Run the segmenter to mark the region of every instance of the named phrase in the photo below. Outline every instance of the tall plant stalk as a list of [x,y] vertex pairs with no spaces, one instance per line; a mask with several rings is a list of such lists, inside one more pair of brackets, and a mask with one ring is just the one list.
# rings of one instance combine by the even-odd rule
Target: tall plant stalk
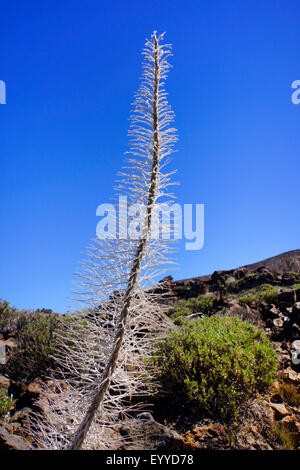
[[[152,36],[152,41],[148,43],[147,58],[151,65],[145,66],[147,72],[146,77],[151,78],[147,88],[152,100],[151,106],[152,110],[151,122],[152,128],[152,167],[148,195],[146,221],[143,232],[134,256],[133,265],[130,274],[124,299],[124,305],[121,310],[120,316],[116,332],[116,337],[113,349],[102,377],[100,384],[97,385],[96,391],[91,404],[87,412],[78,429],[70,447],[73,451],[80,448],[84,440],[96,412],[99,407],[108,388],[117,362],[120,349],[123,339],[132,297],[138,281],[138,274],[141,269],[141,262],[143,258],[148,238],[150,234],[151,224],[155,202],[157,198],[160,147],[162,139],[159,125],[161,117],[159,111],[159,102],[161,98],[159,90],[160,79],[163,73],[162,68],[162,48],[159,44],[161,37],[157,37],[155,31]],[[145,89],[140,96],[145,97]],[[139,122],[144,122],[141,118]]]
[[[136,95],[134,111],[131,116],[129,156],[118,185],[118,195],[126,193],[130,207],[137,203],[145,205],[144,221],[138,239],[123,238],[100,240],[96,238],[87,251],[87,259],[80,270],[79,295],[92,306],[86,313],[67,320],[65,332],[59,337],[61,347],[56,357],[66,387],[56,378],[56,392],[50,389],[46,392],[48,399],[45,411],[48,415],[48,423],[41,425],[41,419],[37,418],[41,426],[36,441],[43,447],[72,449],[89,448],[105,448],[106,431],[108,426],[116,420],[118,415],[128,416],[133,409],[125,403],[128,397],[149,393],[147,384],[152,377],[151,367],[143,360],[151,355],[153,340],[151,333],[165,330],[171,326],[161,312],[156,293],[144,287],[154,283],[161,266],[169,262],[170,245],[168,240],[152,239],[151,234],[156,224],[163,231],[163,224],[155,216],[155,205],[160,202],[168,203],[172,196],[167,189],[172,183],[170,178],[173,172],[164,173],[162,169],[168,162],[176,136],[176,131],[170,125],[174,118],[164,90],[164,83],[170,66],[167,59],[171,54],[171,45],[161,43],[165,34],[158,35],[154,32],[145,43],[142,82]],[[102,433],[101,439],[96,436]]]

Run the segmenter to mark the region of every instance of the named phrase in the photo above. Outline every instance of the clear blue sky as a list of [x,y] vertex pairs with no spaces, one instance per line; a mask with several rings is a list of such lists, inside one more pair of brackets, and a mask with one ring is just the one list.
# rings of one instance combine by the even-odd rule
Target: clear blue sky
[[1,224],[0,239],[0,296],[18,307],[47,307],[62,312],[67,308],[72,277],[89,239],[95,236],[97,205],[108,200],[113,194],[112,188],[126,148],[129,110],[141,71],[141,51],[145,39],[155,29],[167,32],[167,39],[174,47],[173,67],[168,82],[169,101],[175,112],[180,138],[174,160],[181,186],[176,190],[180,203],[205,203],[205,246],[198,252],[179,250],[179,270],[173,276],[178,279],[210,273],[217,269],[228,269],[300,247],[299,187],[300,107],[291,103],[291,83],[300,77],[300,0],[142,0],[69,0],[17,1],[1,2],[0,57],[0,78],[7,84],[7,105],[0,105],[0,148],[1,170],[0,207]]

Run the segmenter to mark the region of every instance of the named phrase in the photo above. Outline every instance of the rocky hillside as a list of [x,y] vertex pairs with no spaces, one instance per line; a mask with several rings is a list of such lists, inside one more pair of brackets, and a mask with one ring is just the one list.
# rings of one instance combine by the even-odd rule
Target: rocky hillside
[[[114,430],[116,449],[182,450],[201,449],[300,449],[300,275],[299,270],[300,250],[295,250],[258,263],[227,271],[217,271],[208,276],[176,281],[170,276],[165,279],[163,290],[168,291],[169,297],[167,314],[175,325],[180,325],[183,320],[193,321],[204,316],[229,316],[238,317],[264,330],[278,355],[280,369],[276,381],[268,392],[244,403],[240,415],[225,425],[213,416],[195,412],[189,405],[176,406],[162,395],[156,397],[151,413],[141,413],[135,424],[145,437],[137,443],[135,439],[136,432],[124,421]],[[36,406],[36,400],[42,397],[42,387],[48,365],[47,358],[58,316],[48,311],[40,311],[34,315],[29,328],[25,324],[22,315],[6,315],[6,320],[0,317],[0,363],[0,389],[6,389],[13,399],[7,413],[0,422],[0,449],[28,449],[32,447],[32,443],[26,431],[26,420]],[[32,344],[29,354],[21,369],[16,366],[24,356],[24,344]],[[42,347],[33,341],[40,334],[42,338]],[[121,438],[118,447],[118,436],[126,436],[126,446]],[[33,356],[39,360],[29,361]]]
[[[264,260],[247,265],[242,267],[245,268],[249,271],[255,271],[259,268],[263,267],[269,269],[272,273],[277,274],[282,274],[291,272],[300,273],[300,250],[292,250],[275,256],[268,258]],[[176,281],[180,283],[185,283],[191,281],[207,281],[211,279],[211,274],[188,279]],[[228,271],[233,272],[234,270]]]
[[274,273],[281,274],[289,272],[294,272],[299,273],[300,269],[300,250],[292,250],[270,258],[266,259],[262,261],[245,266],[249,271],[254,271],[261,267],[265,267]]
[[267,394],[259,399],[248,402],[240,416],[227,430],[219,423],[199,416],[195,418],[192,410],[183,409],[181,413],[176,409],[176,417],[168,403],[162,408],[158,405],[160,420],[165,415],[167,421],[172,421],[188,442],[196,448],[223,449],[227,448],[248,449],[290,449],[299,448],[300,442],[300,272],[290,271],[291,266],[297,266],[299,249],[257,264],[226,271],[217,271],[209,276],[176,281],[171,276],[165,279],[172,294],[172,299],[169,314],[175,323],[180,325],[182,319],[194,320],[207,315],[234,316],[253,324],[265,331],[278,355],[280,366],[277,380]]

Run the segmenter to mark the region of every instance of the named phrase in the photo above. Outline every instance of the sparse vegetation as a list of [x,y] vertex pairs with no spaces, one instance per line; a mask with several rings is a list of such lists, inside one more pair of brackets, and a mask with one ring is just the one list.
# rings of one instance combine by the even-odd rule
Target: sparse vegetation
[[59,323],[57,314],[48,309],[40,309],[36,311],[26,310],[19,310],[11,305],[8,301],[0,299],[0,331],[5,334],[13,335],[16,341],[16,347],[11,349],[5,369],[9,372],[9,376],[14,379],[23,382],[27,382],[37,377],[43,377],[52,364],[51,354],[53,350],[55,341],[54,332]]
[[0,419],[3,419],[9,411],[11,408],[13,404],[13,401],[11,397],[9,396],[8,395],[6,390],[4,389],[0,389]]
[[299,434],[293,430],[287,428],[287,427],[283,426],[281,422],[279,421],[280,422],[275,422],[273,426],[273,430],[280,440],[282,445],[282,449],[285,450],[294,450],[298,447],[299,443]]
[[197,297],[186,300],[180,300],[176,305],[176,306],[169,310],[169,316],[176,324],[180,317],[185,317],[193,313],[200,312],[207,315],[212,313],[214,304],[216,297],[214,294],[204,294]]
[[259,298],[268,303],[274,303],[277,301],[278,295],[278,288],[275,286],[270,285],[272,284],[264,284],[260,286],[259,293]]
[[291,406],[300,406],[300,390],[293,384],[284,382],[280,382],[277,388],[277,391],[281,396],[284,402]]
[[239,297],[238,300],[241,305],[257,305],[261,302],[274,303],[277,301],[278,295],[278,288],[269,284],[264,284],[260,286],[258,291],[251,290],[242,296]]
[[0,316],[1,318],[5,318],[12,315],[14,310],[16,310],[11,307],[8,301],[1,299],[0,300]]
[[238,287],[241,291],[246,286],[251,278],[255,277],[255,273],[251,272],[250,272],[240,279],[236,279],[232,280],[228,283],[228,287],[230,288],[234,288]]
[[255,291],[251,290],[252,291],[249,291],[245,294],[239,297],[238,296],[238,301],[240,304],[241,305],[249,305],[247,306],[256,305],[259,301],[259,297],[257,293]]
[[2,330],[13,325],[17,329],[21,328],[21,327],[26,320],[26,318],[31,312],[24,310],[19,310],[12,306],[10,304],[7,300],[0,299],[0,330]]
[[155,359],[155,363],[158,369],[158,375],[164,391],[175,400],[184,400],[191,403],[195,407],[218,416],[225,421],[238,413],[239,407],[243,400],[264,390],[274,381],[277,367],[277,357],[269,341],[261,330],[235,317],[217,317],[213,316],[191,321],[186,321],[178,328],[170,332],[165,339],[159,343]]
[[[252,422],[252,416],[247,414],[253,403],[261,405],[263,411],[268,402],[279,404],[291,412],[282,420],[279,412],[274,414],[273,433],[269,433],[271,422],[262,420],[257,442],[258,449],[265,446],[265,442],[273,447],[291,450],[299,447],[298,409],[300,405],[300,393],[293,375],[288,371],[287,348],[285,344],[278,350],[282,371],[276,374],[276,356],[264,334],[256,329],[265,327],[268,320],[271,341],[276,341],[278,328],[281,335],[279,341],[289,337],[292,323],[273,328],[271,319],[279,312],[285,315],[286,304],[278,296],[282,291],[294,289],[299,302],[300,283],[298,277],[288,278],[289,273],[272,277],[267,275],[259,277],[259,283],[247,281],[247,287],[243,291],[241,280],[234,281],[232,276],[221,275],[214,281],[209,280],[199,284],[180,285],[175,295],[182,299],[167,312],[178,328],[168,334],[164,343],[159,343],[154,361],[158,377],[162,386],[153,407],[153,416],[156,421],[174,426],[181,434],[207,416],[214,423],[222,422],[234,447],[247,446],[247,438],[254,440],[247,428]],[[57,378],[64,380],[64,368],[61,363],[53,360],[51,356],[56,344],[56,351],[64,345],[66,351],[75,353],[87,343],[89,311],[82,311],[82,320],[77,312],[75,316],[69,313],[63,316],[55,315],[51,310],[41,309],[34,311],[17,309],[4,300],[0,300],[0,331],[4,340],[9,339],[6,348],[7,363],[1,366],[1,373],[16,382],[23,382],[21,390],[26,390],[26,385],[38,376],[42,379],[48,376],[51,368]],[[12,381],[10,390],[14,390],[14,400],[4,390],[0,390],[0,419],[9,422],[9,417],[25,402]],[[83,377],[90,372],[89,363],[82,361],[78,366],[78,373]],[[94,358],[103,363],[102,349],[95,340]],[[286,301],[293,309],[293,319],[296,318],[293,295]],[[275,381],[269,390],[272,396],[264,393],[274,379]],[[153,392],[153,382],[148,382],[149,393]],[[152,358],[146,358],[145,363],[153,365]],[[188,299],[197,292],[202,294]],[[271,304],[275,304],[277,309],[271,309]],[[82,342],[77,343],[78,333]]]
[[55,343],[55,339],[54,332],[58,325],[58,320],[52,315],[48,315],[36,314],[35,316],[31,316],[28,320],[18,332],[17,337],[17,347],[12,350],[7,366],[10,372],[10,376],[15,379],[23,382],[27,382],[37,377],[44,377],[49,369],[52,365],[52,360],[51,356]]

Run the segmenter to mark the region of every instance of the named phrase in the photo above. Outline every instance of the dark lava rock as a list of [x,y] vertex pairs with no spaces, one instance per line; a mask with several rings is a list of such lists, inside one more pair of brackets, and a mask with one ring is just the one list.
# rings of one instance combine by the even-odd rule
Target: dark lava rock
[[32,446],[30,444],[20,437],[10,434],[6,427],[0,425],[0,450],[32,450]]

